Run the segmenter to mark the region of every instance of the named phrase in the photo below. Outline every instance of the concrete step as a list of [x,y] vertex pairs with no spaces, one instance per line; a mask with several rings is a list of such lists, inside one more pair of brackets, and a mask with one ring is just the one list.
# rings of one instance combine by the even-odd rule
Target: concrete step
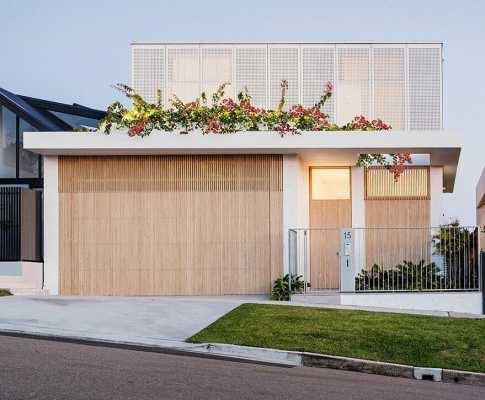
[[316,304],[341,305],[340,294],[337,292],[309,292],[311,293],[299,294],[293,294],[290,300],[294,303],[300,303],[304,304],[309,303]]

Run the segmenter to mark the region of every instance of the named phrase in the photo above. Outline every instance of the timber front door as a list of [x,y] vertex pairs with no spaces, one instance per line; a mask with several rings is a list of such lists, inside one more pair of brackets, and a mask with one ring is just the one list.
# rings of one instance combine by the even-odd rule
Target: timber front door
[[310,167],[310,174],[310,281],[312,290],[325,289],[339,289],[340,275],[339,258],[338,254],[339,244],[339,228],[346,228],[351,226],[351,201],[350,178],[350,168],[344,167]]

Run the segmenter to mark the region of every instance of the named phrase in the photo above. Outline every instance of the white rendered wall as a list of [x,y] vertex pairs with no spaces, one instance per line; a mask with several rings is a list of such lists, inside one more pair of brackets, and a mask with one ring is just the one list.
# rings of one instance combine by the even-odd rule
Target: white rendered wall
[[309,204],[308,167],[300,159],[297,155],[283,155],[283,248],[284,272],[287,273],[289,269],[288,262],[288,230],[292,228],[307,228],[309,225]]
[[58,156],[45,156],[43,165],[44,171],[44,288],[50,294],[55,295],[59,293],[59,204],[58,181]]
[[365,227],[365,209],[364,176],[364,168],[360,167],[351,167],[351,190],[352,208],[351,212],[352,218],[352,228],[360,228]]
[[[365,228],[365,180],[364,168],[360,167],[351,167],[351,206],[352,228]],[[354,238],[353,261],[355,269],[355,274],[358,274],[365,266],[365,229],[354,229]]]
[[310,196],[309,183],[309,165],[300,158],[298,158],[298,165],[299,167],[297,179],[298,179],[298,220],[298,227],[306,228],[310,226],[309,213]]
[[341,304],[373,307],[392,308],[407,310],[442,311],[449,312],[465,313],[482,314],[482,292],[428,292],[426,293],[383,293],[341,294]]
[[0,262],[0,288],[8,289],[14,294],[36,295],[40,293],[42,288],[42,272],[43,264],[39,262],[17,261],[19,262]]
[[448,222],[445,219],[443,211],[443,206],[442,202],[443,198],[443,167],[430,167],[430,223],[431,227],[437,227]]

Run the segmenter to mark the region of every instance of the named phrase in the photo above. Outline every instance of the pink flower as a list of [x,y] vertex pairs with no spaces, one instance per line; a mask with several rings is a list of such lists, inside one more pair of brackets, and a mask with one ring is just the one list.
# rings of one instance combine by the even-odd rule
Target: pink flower
[[403,173],[405,169],[404,164],[408,163],[411,164],[412,162],[411,154],[409,153],[399,153],[394,157],[393,162],[393,163],[389,168],[391,172],[392,172],[394,176],[394,180],[397,181],[402,173]]
[[332,94],[333,90],[333,84],[329,81],[328,80],[325,86],[325,90],[324,93],[326,96],[330,96]]
[[134,126],[129,129],[128,134],[131,137],[138,135],[140,135],[145,127],[145,123],[142,119],[142,121],[137,122]]
[[288,88],[288,81],[286,80],[282,80],[280,84],[281,88],[287,90]]

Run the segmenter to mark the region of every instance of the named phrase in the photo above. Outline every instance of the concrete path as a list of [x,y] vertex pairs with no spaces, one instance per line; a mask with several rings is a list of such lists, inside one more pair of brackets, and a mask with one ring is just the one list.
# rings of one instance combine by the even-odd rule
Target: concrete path
[[107,340],[108,341],[141,343],[151,345],[170,346],[170,342],[177,344],[196,333],[242,303],[252,300],[263,299],[256,297],[224,297],[214,298],[192,297],[133,297],[129,298],[117,297],[40,297],[9,296],[0,298],[0,330],[19,331],[35,334],[56,335],[70,337]]

